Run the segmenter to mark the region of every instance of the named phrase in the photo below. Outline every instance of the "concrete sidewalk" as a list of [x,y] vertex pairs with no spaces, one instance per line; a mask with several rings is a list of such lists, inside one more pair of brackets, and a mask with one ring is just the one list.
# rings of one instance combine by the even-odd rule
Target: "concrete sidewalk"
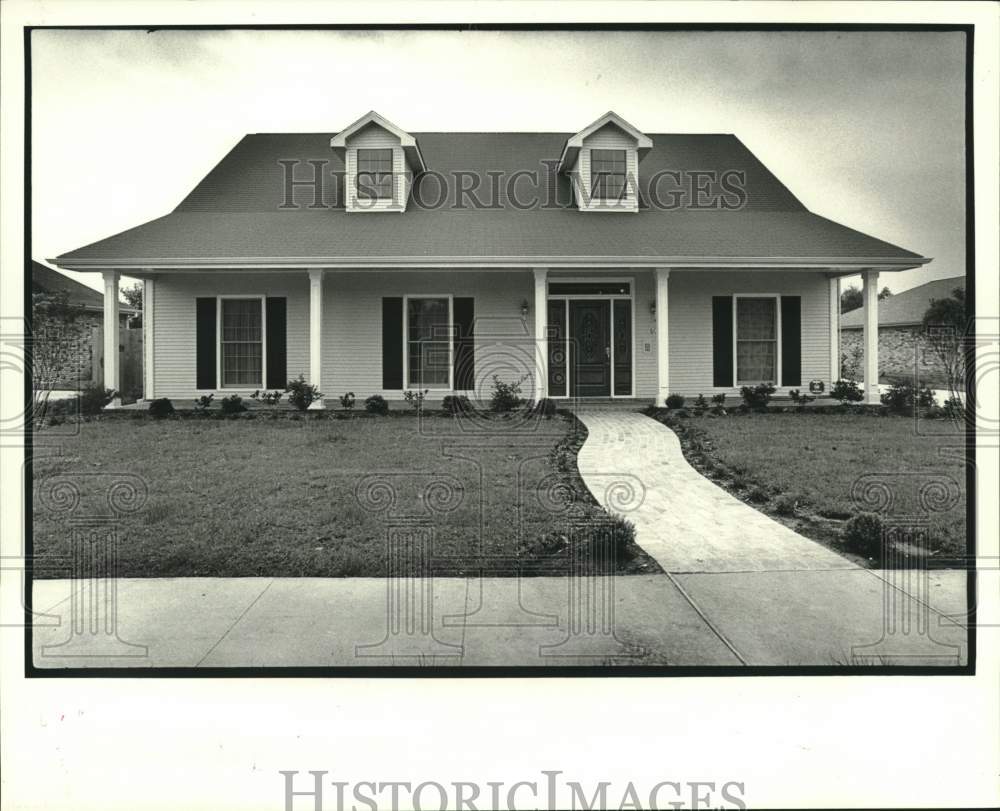
[[690,666],[897,664],[954,666],[966,662],[964,571],[930,573],[906,586],[919,600],[886,583],[898,574],[858,569],[569,578],[436,579],[431,582],[369,578],[128,579],[77,583],[77,599],[70,600],[74,580],[36,581],[33,607],[42,613],[34,627],[34,661],[40,668],[257,667],[284,666],[342,667],[384,665],[486,666],[647,665]]
[[577,460],[582,479],[595,497],[606,509],[623,515],[635,524],[638,544],[669,573],[857,569],[854,563],[816,542],[806,538],[731,495],[695,470],[684,458],[678,436],[665,425],[639,413],[579,410],[576,414],[589,431]]

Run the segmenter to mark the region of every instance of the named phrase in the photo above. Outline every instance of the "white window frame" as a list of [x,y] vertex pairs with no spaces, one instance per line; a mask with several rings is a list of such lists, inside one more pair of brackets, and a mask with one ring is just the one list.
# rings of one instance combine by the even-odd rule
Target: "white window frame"
[[454,392],[454,346],[455,330],[453,301],[454,297],[452,294],[419,293],[415,294],[403,294],[403,321],[402,340],[403,362],[403,391],[414,390],[415,386],[410,383],[409,372],[409,309],[408,304],[411,299],[446,299],[448,303],[448,351],[449,355],[448,370],[448,382],[446,387],[438,387],[424,386],[431,392]]
[[[777,388],[781,386],[782,375],[781,306],[781,294],[773,293],[741,293],[732,295],[733,369],[733,376],[734,388],[770,382]],[[775,300],[775,312],[776,376],[774,380],[740,380],[738,376],[738,332],[737,311],[739,299],[752,299],[754,298],[769,298]]]
[[[571,381],[570,354],[570,339],[569,304],[571,300],[609,300],[609,338],[612,342],[612,354],[610,366],[610,399],[630,399],[635,397],[636,365],[636,345],[635,341],[636,317],[636,306],[635,302],[636,290],[634,277],[616,276],[582,277],[555,277],[549,276],[546,280],[546,300],[563,301],[565,310],[565,321],[566,389],[566,395],[550,395],[548,391],[548,380],[546,380],[546,395],[556,400],[568,400],[573,398]],[[630,331],[631,361],[631,386],[628,394],[615,394],[615,377],[613,349],[614,329],[614,300],[628,300],[631,305]],[[554,283],[628,283],[630,292],[626,294],[549,294],[549,286]]]
[[[245,392],[249,393],[257,390],[266,389],[267,337],[266,314],[266,296],[262,294],[232,294],[216,296],[216,390],[236,393]],[[246,300],[248,299],[259,299],[261,307],[261,339],[262,348],[260,385],[252,388],[247,386],[223,386],[222,347],[223,342],[222,305],[223,300]]]

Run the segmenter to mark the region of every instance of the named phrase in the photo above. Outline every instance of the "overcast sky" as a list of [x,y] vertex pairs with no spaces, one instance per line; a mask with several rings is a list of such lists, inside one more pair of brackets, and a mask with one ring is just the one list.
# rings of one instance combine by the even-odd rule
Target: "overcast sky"
[[[36,31],[32,35],[33,195],[33,255],[37,260],[52,257],[168,213],[246,132],[336,132],[372,108],[410,131],[576,131],[611,108],[645,132],[735,133],[814,212],[935,259],[926,269],[881,276],[895,292],[935,279],[964,274],[964,43],[961,33],[588,33],[448,32],[126,32]],[[95,274],[70,274],[97,289]]]

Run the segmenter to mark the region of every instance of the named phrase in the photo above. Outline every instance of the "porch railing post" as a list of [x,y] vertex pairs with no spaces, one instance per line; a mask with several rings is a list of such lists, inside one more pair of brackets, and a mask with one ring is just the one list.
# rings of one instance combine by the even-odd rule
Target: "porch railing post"
[[547,323],[547,268],[534,268],[534,327],[535,349],[535,401],[539,401],[547,396],[548,368]]
[[[322,345],[323,323],[323,294],[324,270],[312,268],[308,270],[310,283],[310,317],[309,324],[310,346],[310,383],[322,393]],[[325,408],[324,398],[320,397],[312,401],[309,406],[309,410],[319,410]]]
[[668,318],[669,302],[669,282],[670,268],[656,268],[656,297],[655,301],[656,315],[657,376],[657,405],[663,406],[666,397],[670,394],[669,373],[669,322]]

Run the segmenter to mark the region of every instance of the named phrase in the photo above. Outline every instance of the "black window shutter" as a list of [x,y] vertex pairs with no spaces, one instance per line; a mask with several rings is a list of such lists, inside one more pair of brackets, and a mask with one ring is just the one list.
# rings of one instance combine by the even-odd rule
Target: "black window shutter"
[[201,390],[215,390],[217,385],[216,360],[217,356],[216,339],[216,299],[212,297],[200,298],[196,298],[196,389]]
[[382,299],[382,386],[384,390],[403,390],[403,299],[399,297],[388,297]]
[[454,336],[453,340],[454,386],[455,390],[474,390],[475,384],[474,298],[469,297],[454,297],[453,302]]
[[713,387],[733,387],[733,323],[732,296],[714,296],[712,300],[713,325],[712,330],[713,356]]
[[288,381],[287,372],[286,325],[287,312],[286,297],[267,297],[266,302],[265,335],[266,339],[266,373],[265,388],[274,389],[284,390]]
[[781,296],[781,361],[782,374],[781,386],[801,386],[801,298],[797,296]]

